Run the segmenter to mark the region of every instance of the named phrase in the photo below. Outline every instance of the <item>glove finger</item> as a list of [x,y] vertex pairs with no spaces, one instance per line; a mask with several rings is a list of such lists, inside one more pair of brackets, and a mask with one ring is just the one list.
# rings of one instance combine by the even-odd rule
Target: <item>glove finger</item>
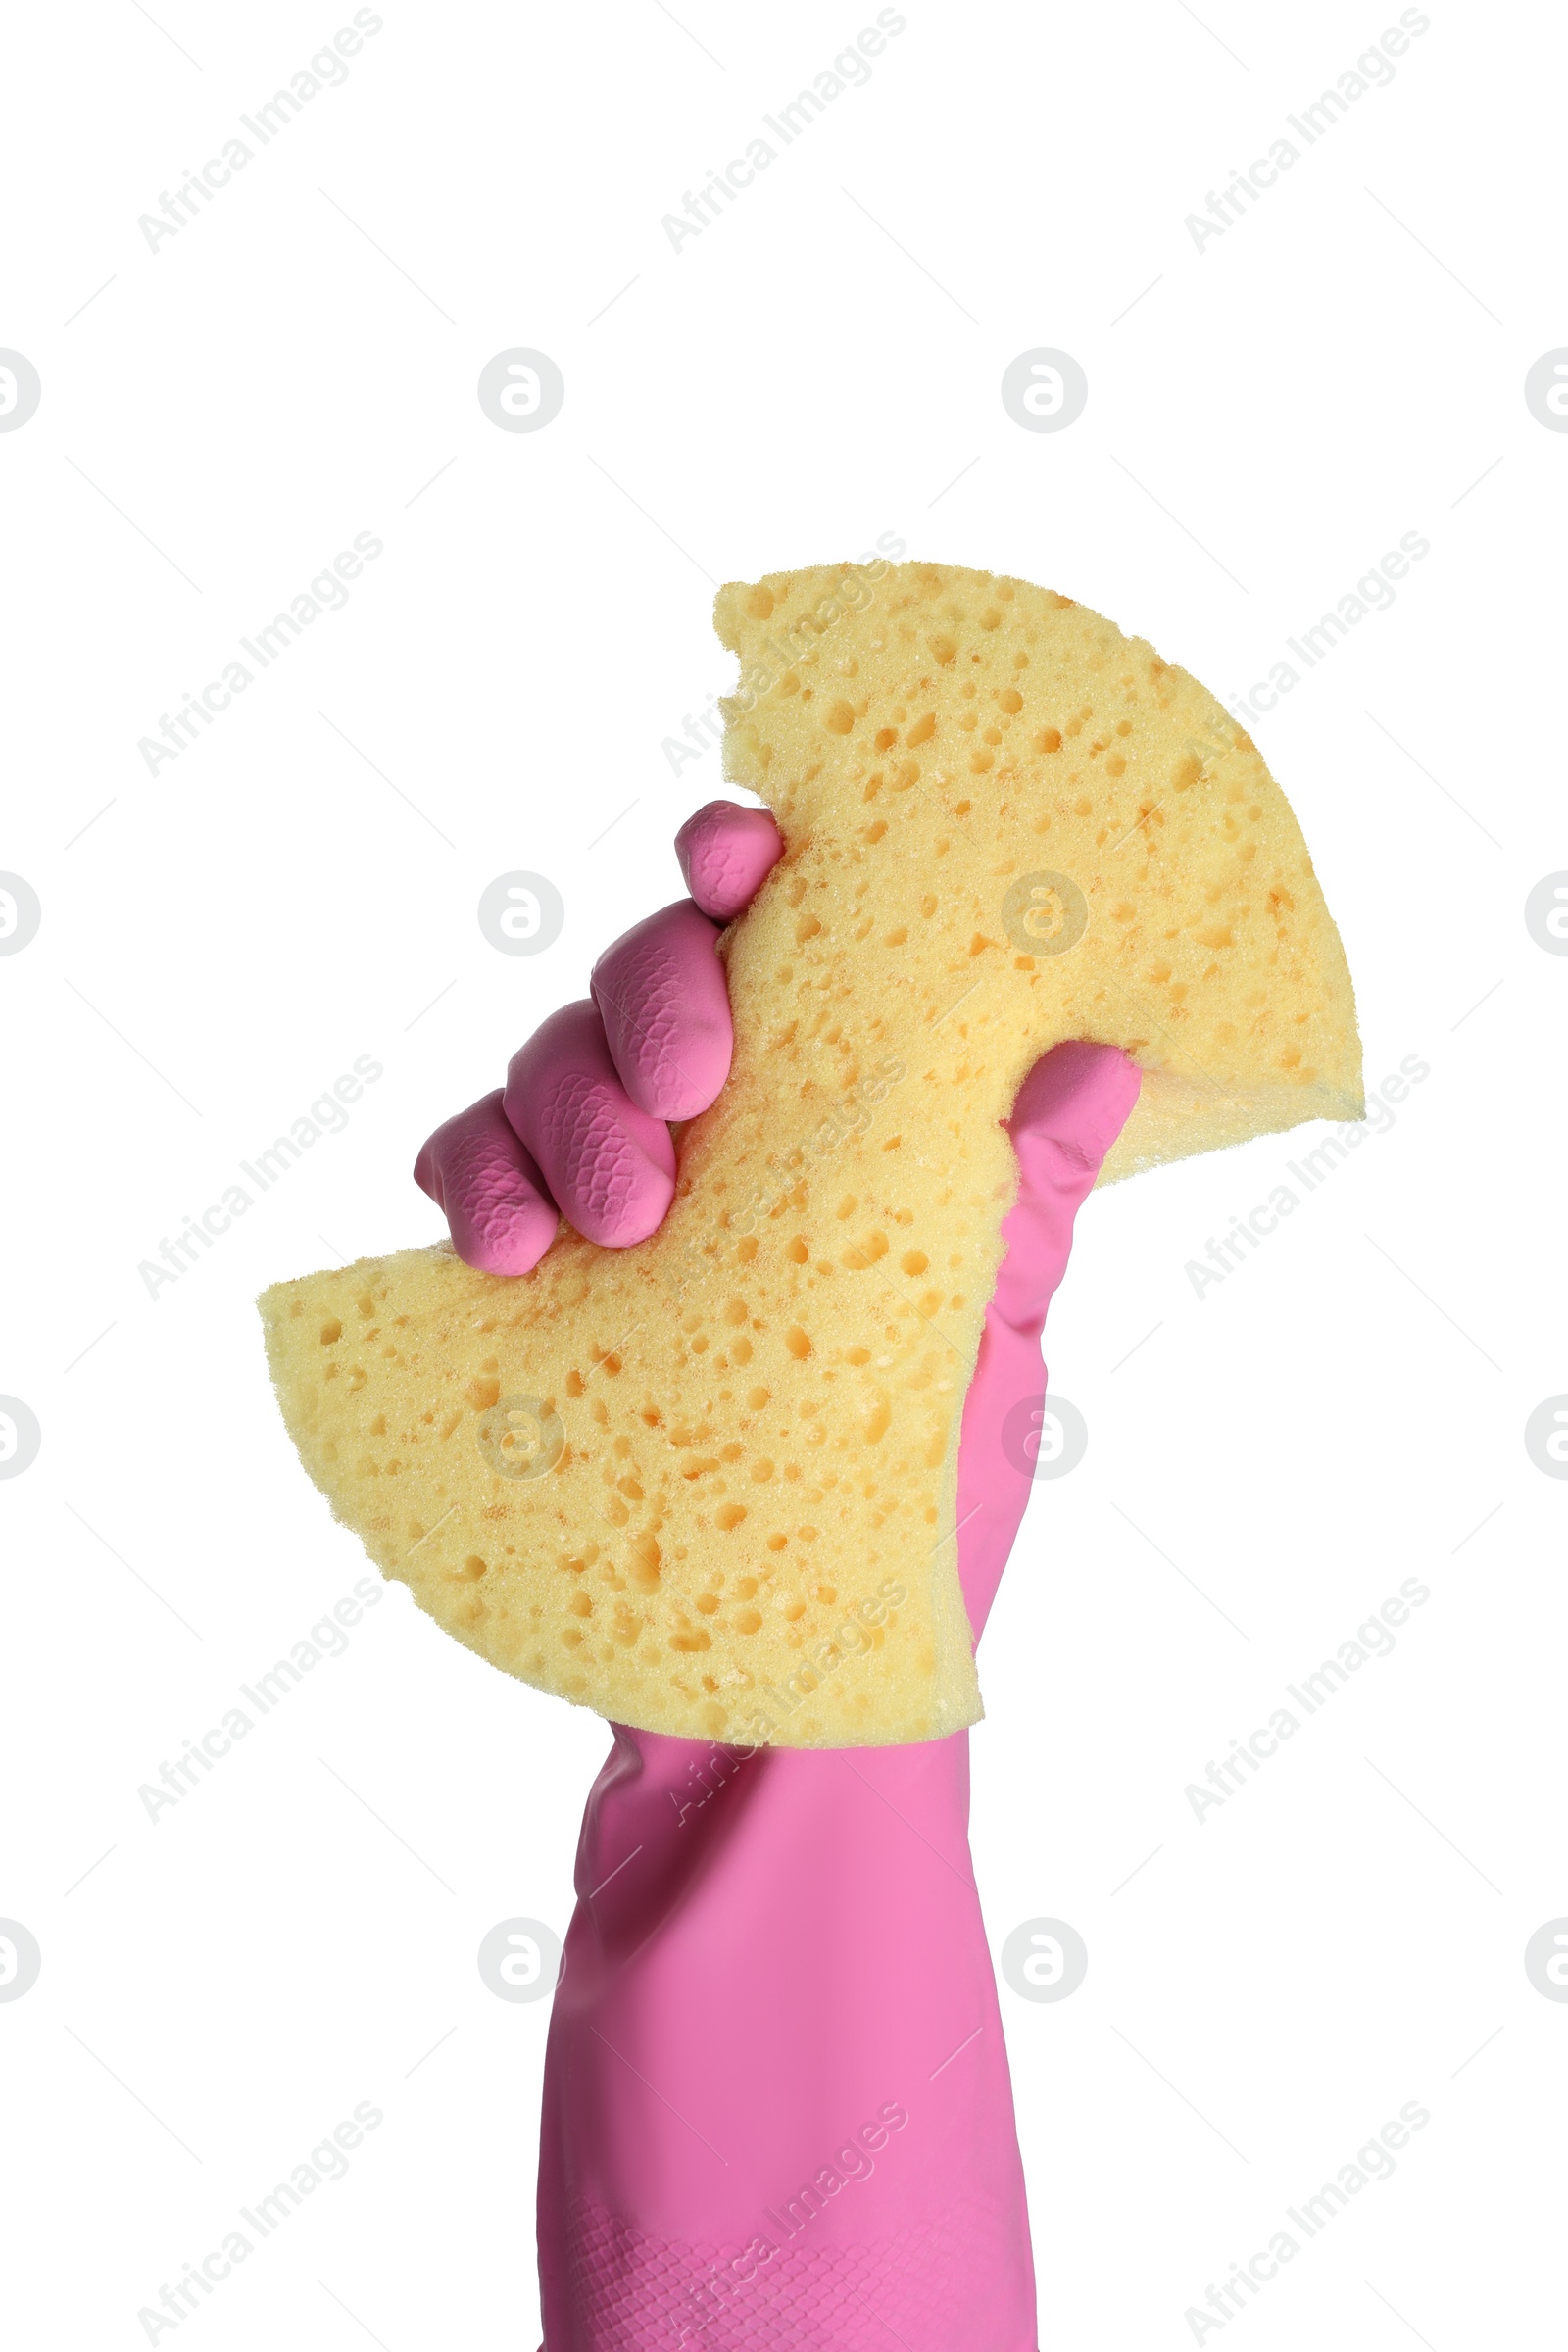
[[560,1217],[538,1165],[503,1113],[500,1089],[439,1126],[421,1148],[414,1169],[415,1179],[446,1213],[454,1246],[465,1263],[495,1275],[516,1276],[532,1269],[558,1233]]
[[1065,1271],[1076,1214],[1138,1096],[1140,1072],[1117,1049],[1067,1042],[1037,1061],[1020,1090],[1007,1127],[1019,1161],[1019,1191],[1002,1229],[1005,1252],[986,1314],[973,1377],[964,1401],[957,1468],[958,1567],[970,1627],[979,1640],[1029,1497],[1043,1418],[1046,1378],[1039,1348],[1047,1307]]
[[674,1193],[675,1153],[667,1126],[631,1101],[615,1068],[597,1005],[585,999],[554,1012],[511,1059],[503,1102],[505,1114],[538,1163],[547,1186],[568,1221],[588,1239],[606,1247],[626,1248],[648,1237],[662,1220]]
[[704,913],[720,922],[728,922],[747,906],[784,851],[782,838],[770,812],[717,800],[705,806],[683,824],[675,838],[676,855],[693,900]]
[[640,922],[608,949],[595,965],[590,984],[616,1070],[632,1102],[649,1115],[667,1120],[688,1120],[714,1101],[728,1074],[734,1040],[723,969],[714,951],[717,929],[690,900],[681,900]]
[[1076,1041],[1060,1044],[1037,1061],[1020,1088],[1007,1127],[1019,1164],[1019,1194],[1002,1228],[1006,1249],[989,1312],[1037,1340],[1050,1299],[1066,1270],[1075,1214],[1098,1177],[1101,1165],[1138,1100],[1140,1071],[1119,1049]]

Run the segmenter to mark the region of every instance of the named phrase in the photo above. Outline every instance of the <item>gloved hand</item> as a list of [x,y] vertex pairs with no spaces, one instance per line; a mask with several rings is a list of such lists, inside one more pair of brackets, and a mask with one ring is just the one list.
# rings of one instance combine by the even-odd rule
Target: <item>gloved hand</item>
[[[967,1844],[968,1735],[890,1749],[749,1751],[619,1727],[582,1824],[572,1920],[547,2052],[537,2215],[546,2352],[789,2352],[802,2343],[846,2352],[1035,2352],[1035,2298],[1025,2198],[996,1990]],[[592,1000],[555,1013],[511,1061],[507,1087],[445,1124],[421,1151],[416,1176],[445,1209],[461,1255],[497,1273],[526,1272],[565,1219],[593,1241],[624,1248],[655,1230],[672,1198],[675,1158],[665,1122],[705,1108],[727,1075],[732,1035],[714,929],[745,906],[783,849],[770,815],[715,802],[683,826],[675,846],[692,895],[628,932],[595,966]],[[956,1515],[961,1589],[978,1639],[1028,1498],[1029,1462],[1001,1442],[1007,1413],[1045,1386],[1038,1348],[1046,1308],[1065,1269],[1075,1213],[1137,1098],[1139,1073],[1117,1050],[1065,1043],[1034,1065],[1008,1122],[1021,1179],[961,1424]]]

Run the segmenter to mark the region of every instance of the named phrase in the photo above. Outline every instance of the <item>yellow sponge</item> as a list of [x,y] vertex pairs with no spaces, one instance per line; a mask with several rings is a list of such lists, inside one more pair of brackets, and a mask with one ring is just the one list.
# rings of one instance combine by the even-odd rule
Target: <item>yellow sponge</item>
[[309,1472],[377,1563],[459,1640],[521,1679],[644,1729],[741,1742],[844,1747],[935,1739],[982,1713],[956,1568],[955,1494],[958,1421],[1016,1179],[1002,1122],[1036,1056],[1067,1037],[1120,1045],[1145,1071],[1140,1102],[1105,1166],[1107,1177],[1319,1117],[1361,1115],[1359,1047],[1347,961],[1293,814],[1250,741],[1197,681],[1068,598],[975,571],[910,564],[822,567],[721,590],[715,625],[742,664],[725,742],[725,773],[772,806],[786,856],[723,942],[737,1044],[724,1095],[680,1137],[678,1195],[662,1230],[629,1251],[603,1250],[565,1230],[533,1274],[512,1281],[472,1272],[441,1246],[277,1285],[260,1302],[282,1414]]

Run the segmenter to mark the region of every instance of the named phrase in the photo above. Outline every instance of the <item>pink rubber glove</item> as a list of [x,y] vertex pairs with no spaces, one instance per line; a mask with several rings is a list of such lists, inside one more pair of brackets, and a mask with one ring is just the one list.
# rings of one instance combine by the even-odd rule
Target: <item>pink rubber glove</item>
[[[576,1861],[577,1908],[567,1936],[547,2058],[537,2213],[546,2352],[782,2352],[801,2343],[849,2352],[1036,2352],[1034,2286],[1024,2188],[992,1966],[968,1852],[968,1735],[887,1750],[739,1750],[614,1726],[615,1744],[590,1795]],[[514,1060],[504,1121],[494,1096],[437,1133],[420,1155],[419,1179],[447,1207],[459,1250],[476,1264],[529,1248],[550,1194],[581,1232],[602,1216],[608,1163],[620,1179],[621,1241],[651,1231],[670,1198],[664,1158],[628,1113],[653,1117],[649,1069],[690,1085],[658,1098],[691,1104],[728,1070],[729,1037],[690,908],[671,908],[626,936],[595,971],[611,973],[612,1016],[574,1062],[587,1027],[553,1031],[550,1053]],[[1028,1499],[1029,1471],[1001,1445],[1007,1412],[1043,1389],[1039,1334],[1070,1250],[1073,1217],[1137,1098],[1138,1072],[1114,1050],[1064,1044],[1035,1065],[1008,1121],[1021,1181],[962,1418],[957,1490],[959,1572],[977,1638]],[[770,817],[716,803],[684,827],[676,845],[698,907],[722,920],[740,909],[780,852]],[[595,1105],[540,1118],[520,1098],[531,1085],[550,1105]],[[510,1119],[539,1156],[498,1133]]]

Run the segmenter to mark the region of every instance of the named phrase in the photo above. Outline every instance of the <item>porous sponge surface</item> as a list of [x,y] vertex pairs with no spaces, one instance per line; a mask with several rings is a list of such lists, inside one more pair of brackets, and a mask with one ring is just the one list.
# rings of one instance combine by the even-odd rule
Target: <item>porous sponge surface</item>
[[956,1562],[955,1494],[958,1424],[1016,1176],[1002,1122],[1037,1055],[1066,1037],[1122,1046],[1145,1071],[1140,1102],[1105,1166],[1107,1177],[1319,1116],[1360,1115],[1359,1047],[1347,963],[1295,818],[1252,744],[1198,682],[1083,607],[1025,583],[938,565],[825,566],[721,590],[715,625],[742,664],[725,739],[725,772],[775,809],[786,855],[723,943],[737,1046],[725,1092],[680,1138],[677,1197],[661,1231],[631,1250],[603,1250],[565,1230],[532,1274],[512,1281],[475,1273],[439,1247],[280,1284],[262,1299],[272,1379],[304,1465],[378,1564],[459,1640],[521,1679],[638,1727],[695,1737],[810,1746],[885,1744],[946,1736],[982,1713]]

